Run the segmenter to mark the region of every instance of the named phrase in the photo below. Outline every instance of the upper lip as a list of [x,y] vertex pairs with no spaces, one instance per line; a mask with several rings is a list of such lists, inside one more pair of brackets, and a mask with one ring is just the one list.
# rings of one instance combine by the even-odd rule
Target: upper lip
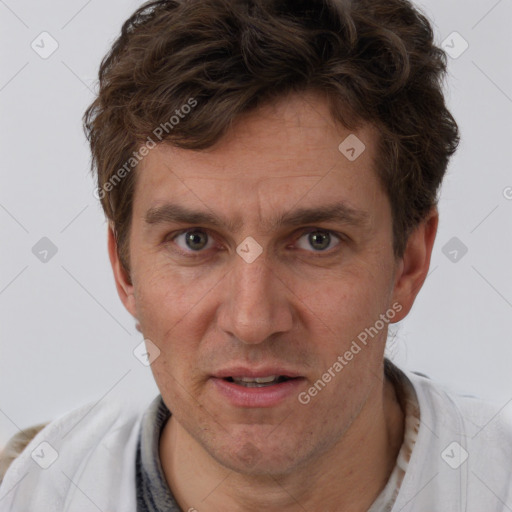
[[223,369],[215,372],[213,376],[217,378],[226,378],[231,377],[236,378],[240,378],[244,377],[251,378],[274,376],[283,376],[291,378],[300,377],[303,375],[293,370],[277,366],[271,366],[256,368],[251,368],[240,366],[235,367]]

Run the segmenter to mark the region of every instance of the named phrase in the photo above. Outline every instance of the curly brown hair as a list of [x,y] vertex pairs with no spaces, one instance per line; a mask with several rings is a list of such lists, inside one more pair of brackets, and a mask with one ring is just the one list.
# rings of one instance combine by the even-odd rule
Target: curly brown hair
[[419,224],[437,202],[437,194],[449,161],[459,142],[458,126],[445,105],[442,87],[446,69],[446,55],[434,42],[431,24],[408,0],[156,0],[142,5],[124,24],[120,35],[102,61],[99,72],[99,94],[84,114],[84,127],[92,152],[92,170],[96,172],[99,195],[104,211],[116,234],[121,263],[129,271],[128,245],[137,163],[156,142],[164,141],[182,148],[199,150],[210,147],[220,139],[237,117],[279,97],[295,92],[317,91],[328,100],[333,119],[350,129],[368,121],[378,128],[380,136],[376,171],[389,197],[393,221],[393,249],[396,257],[402,257],[411,230]]

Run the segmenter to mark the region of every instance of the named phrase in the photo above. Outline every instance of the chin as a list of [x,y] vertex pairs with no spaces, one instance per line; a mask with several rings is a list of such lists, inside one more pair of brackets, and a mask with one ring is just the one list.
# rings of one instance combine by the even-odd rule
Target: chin
[[263,437],[256,440],[254,436],[246,436],[246,440],[241,439],[237,442],[233,442],[233,438],[226,439],[226,445],[218,446],[213,449],[207,448],[211,455],[221,464],[231,470],[241,474],[253,476],[285,475],[291,473],[309,457],[304,451],[305,447],[303,441],[292,442],[288,433],[286,440],[276,436],[272,443],[269,443],[269,436]]

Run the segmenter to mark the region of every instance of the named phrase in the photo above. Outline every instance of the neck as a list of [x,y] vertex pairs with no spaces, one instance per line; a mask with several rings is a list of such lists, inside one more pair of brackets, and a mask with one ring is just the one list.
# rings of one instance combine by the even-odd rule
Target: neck
[[228,510],[235,512],[250,512],[263,510],[285,512],[309,510],[338,510],[367,511],[386,484],[393,469],[403,440],[404,430],[404,416],[391,381],[385,379],[377,390],[368,398],[354,422],[332,449],[306,466],[290,474],[254,476],[236,473],[221,465],[204,450],[172,416],[165,426],[160,441],[160,457],[167,482],[182,510],[197,510],[201,512]]

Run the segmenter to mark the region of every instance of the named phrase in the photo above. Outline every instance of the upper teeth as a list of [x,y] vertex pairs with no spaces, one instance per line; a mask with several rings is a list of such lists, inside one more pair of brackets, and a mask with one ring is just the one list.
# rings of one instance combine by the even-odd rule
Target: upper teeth
[[269,383],[274,381],[278,379],[279,376],[270,376],[266,377],[257,377],[253,378],[245,377],[233,377],[234,382],[240,382],[253,383],[251,382],[260,383]]

